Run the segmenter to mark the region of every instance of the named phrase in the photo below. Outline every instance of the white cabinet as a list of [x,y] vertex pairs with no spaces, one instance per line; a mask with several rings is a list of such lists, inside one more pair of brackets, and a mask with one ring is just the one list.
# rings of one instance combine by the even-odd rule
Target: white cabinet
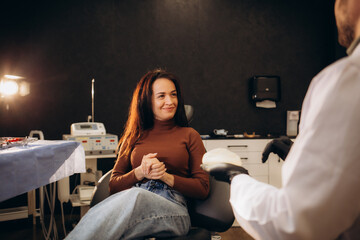
[[203,140],[206,150],[209,151],[216,148],[225,148],[237,154],[240,158],[242,162],[244,168],[248,170],[250,175],[261,182],[268,183],[277,187],[281,187],[281,174],[282,160],[279,161],[279,157],[274,154],[270,154],[267,162],[262,164],[262,153],[264,149],[268,142],[273,139],[210,139],[208,140]]
[[284,161],[280,159],[277,155],[271,154],[270,155],[268,160],[269,164],[269,184],[279,188],[282,186],[282,180],[281,176],[282,166],[284,162]]

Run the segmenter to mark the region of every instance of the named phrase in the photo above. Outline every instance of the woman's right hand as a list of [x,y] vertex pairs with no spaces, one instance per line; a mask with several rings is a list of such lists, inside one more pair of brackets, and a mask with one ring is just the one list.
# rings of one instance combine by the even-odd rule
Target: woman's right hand
[[157,153],[150,153],[148,154],[143,156],[143,158],[140,166],[135,169],[135,175],[138,180],[143,180],[144,178],[151,179],[158,179],[162,178],[166,171],[165,165],[162,161],[161,163],[157,158],[156,159]]

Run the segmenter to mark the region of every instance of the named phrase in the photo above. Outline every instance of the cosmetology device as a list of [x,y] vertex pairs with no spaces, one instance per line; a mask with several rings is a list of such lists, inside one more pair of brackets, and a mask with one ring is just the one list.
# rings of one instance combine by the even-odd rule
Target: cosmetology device
[[[102,175],[101,171],[97,171],[97,158],[111,158],[116,157],[116,151],[118,143],[118,136],[113,134],[107,134],[104,124],[100,122],[94,122],[94,79],[92,79],[92,88],[91,92],[92,96],[92,115],[88,117],[88,122],[79,122],[71,124],[70,129],[70,134],[64,134],[62,139],[66,140],[75,141],[81,143],[85,151],[86,163],[86,173],[82,173],[80,176],[80,184],[74,189],[73,194],[70,195],[69,186],[69,178],[59,180],[58,195],[60,202],[66,202],[70,199],[73,206],[81,206],[81,216],[85,214],[87,206],[89,205],[93,191],[97,182]],[[74,194],[77,190],[78,194]]]
[[77,136],[69,135],[63,135],[63,139],[65,140],[69,140],[73,141],[80,142],[84,148],[86,157],[87,156],[92,155],[98,155],[115,154],[118,142],[118,138],[116,135],[110,134],[105,134],[101,135],[81,135]]

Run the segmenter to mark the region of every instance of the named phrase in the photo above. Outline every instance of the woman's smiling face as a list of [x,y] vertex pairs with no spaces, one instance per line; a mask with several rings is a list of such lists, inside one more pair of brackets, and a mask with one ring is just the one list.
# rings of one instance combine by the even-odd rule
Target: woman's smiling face
[[174,84],[171,80],[164,78],[160,78],[155,80],[152,86],[152,109],[155,119],[162,121],[170,120],[174,117],[177,109],[178,103],[177,92],[176,88]]

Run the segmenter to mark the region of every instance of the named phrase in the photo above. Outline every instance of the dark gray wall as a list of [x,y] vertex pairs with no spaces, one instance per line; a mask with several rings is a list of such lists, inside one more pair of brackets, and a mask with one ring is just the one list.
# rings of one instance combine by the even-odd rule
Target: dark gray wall
[[[333,1],[243,0],[147,0],[101,1],[10,1],[2,4],[0,46],[0,74],[11,73],[26,76],[31,84],[31,94],[21,99],[14,99],[7,112],[2,101],[0,112],[0,136],[25,136],[32,129],[43,129],[46,139],[61,139],[63,134],[69,133],[71,123],[85,120],[91,113],[91,79],[95,77],[95,120],[104,123],[108,132],[120,135],[127,117],[127,111],[135,84],[146,71],[155,67],[164,67],[178,75],[181,80],[186,103],[195,106],[195,114],[192,126],[202,134],[206,134],[215,128],[227,128],[231,133],[254,132],[262,134],[286,134],[286,111],[300,108],[310,81],[321,69],[336,59],[336,34],[333,13]],[[276,109],[258,109],[249,101],[248,78],[258,74],[280,75],[282,83],[282,98]]]

